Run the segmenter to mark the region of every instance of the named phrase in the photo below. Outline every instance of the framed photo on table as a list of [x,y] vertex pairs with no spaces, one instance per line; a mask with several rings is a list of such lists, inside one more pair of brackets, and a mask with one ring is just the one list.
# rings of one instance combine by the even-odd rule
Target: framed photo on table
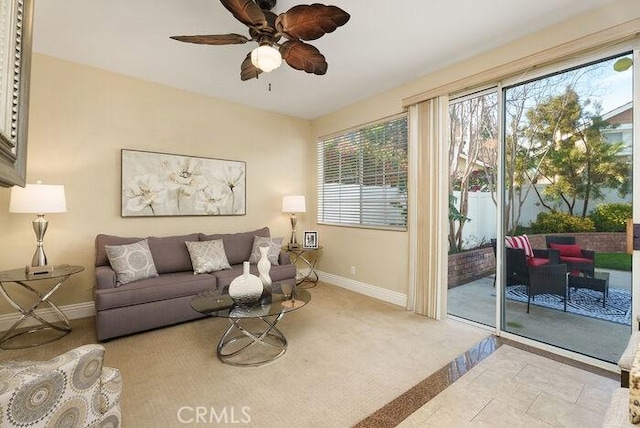
[[303,248],[313,249],[317,249],[318,247],[318,232],[316,231],[306,231],[304,232],[303,243]]

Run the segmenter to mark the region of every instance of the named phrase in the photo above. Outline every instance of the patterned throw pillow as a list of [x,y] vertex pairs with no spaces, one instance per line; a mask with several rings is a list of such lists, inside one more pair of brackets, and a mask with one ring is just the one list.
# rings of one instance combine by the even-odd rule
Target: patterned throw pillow
[[148,244],[148,241],[145,239],[132,244],[112,246],[105,245],[105,251],[112,267],[116,274],[116,287],[135,281],[142,279],[157,277],[158,275]]
[[532,247],[528,238],[527,235],[523,235],[519,236],[505,236],[505,245],[509,248],[514,248],[523,249],[525,253],[526,257],[532,257],[534,256]]
[[283,238],[275,238],[255,236],[252,251],[249,260],[250,263],[255,264],[260,260],[261,256],[259,248],[261,246],[270,246],[267,256],[272,265],[278,265],[279,255],[281,250]]
[[194,274],[208,273],[225,269],[231,269],[225,251],[222,238],[221,240],[199,241],[185,241],[190,256]]

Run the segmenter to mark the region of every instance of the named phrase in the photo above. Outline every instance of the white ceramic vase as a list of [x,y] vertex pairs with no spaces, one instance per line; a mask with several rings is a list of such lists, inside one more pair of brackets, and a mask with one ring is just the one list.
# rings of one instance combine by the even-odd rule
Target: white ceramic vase
[[257,303],[261,298],[263,291],[263,284],[259,277],[250,274],[250,265],[248,261],[244,261],[243,264],[243,274],[232,281],[229,286],[229,295],[234,301],[236,303],[240,305],[251,305]]
[[263,286],[262,299],[267,299],[267,300],[271,298],[271,289],[272,281],[269,275],[271,264],[268,258],[269,246],[260,246],[259,250],[261,254],[261,257],[257,264],[257,268],[259,273],[259,278]]

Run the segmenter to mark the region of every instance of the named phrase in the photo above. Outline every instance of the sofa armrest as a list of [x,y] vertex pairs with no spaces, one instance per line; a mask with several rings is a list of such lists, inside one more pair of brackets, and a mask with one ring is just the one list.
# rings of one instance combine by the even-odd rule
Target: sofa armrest
[[115,288],[116,284],[116,275],[114,270],[109,266],[99,266],[95,268],[96,285],[96,289],[102,289]]
[[[78,347],[47,361],[8,361],[0,365],[0,379],[5,383],[9,381],[18,389],[25,385],[35,383],[59,373],[63,373],[63,381],[74,379],[74,373],[78,370],[83,370],[91,364],[91,372],[96,374],[87,377],[85,373],[83,378],[82,391],[88,390],[91,396],[99,391],[101,370],[105,351],[103,345],[93,344]],[[0,395],[0,407],[15,393],[14,388],[9,388]],[[74,384],[74,389],[79,390],[79,386]],[[95,363],[95,371],[93,366]]]
[[101,393],[100,409],[102,414],[107,414],[117,410],[118,416],[120,413],[120,407],[122,388],[122,378],[119,370],[111,367],[103,367],[100,379],[101,385]]
[[[118,382],[120,378],[117,370],[106,379],[103,375],[104,346],[96,344],[90,344],[76,348],[47,361],[29,362],[7,362],[0,365],[0,382],[3,386],[3,390],[0,394],[0,418],[2,425],[21,426],[57,426],[61,422],[72,420],[75,426],[119,426],[120,414],[119,397],[121,386]],[[103,419],[99,406],[104,399],[112,399],[109,419]],[[109,398],[103,389],[103,384],[110,384],[116,391]],[[85,411],[75,411],[81,409],[86,403]],[[83,404],[78,405],[78,399]],[[73,420],[73,415],[79,419]]]
[[291,260],[290,255],[289,253],[285,251],[281,251],[279,255],[279,264],[282,265],[286,265],[291,264]]
[[618,361],[618,365],[620,369],[621,373],[621,387],[629,387],[629,373],[639,345],[640,345],[640,332],[634,332],[629,339],[627,346]]

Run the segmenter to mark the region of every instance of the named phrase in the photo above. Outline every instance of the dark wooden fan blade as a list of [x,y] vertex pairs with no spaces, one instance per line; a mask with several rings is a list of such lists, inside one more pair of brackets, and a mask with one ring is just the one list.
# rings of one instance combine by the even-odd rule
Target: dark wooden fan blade
[[257,4],[252,0],[220,0],[224,7],[231,12],[236,19],[250,27],[263,28],[267,26],[267,20],[263,12]]
[[241,65],[241,80],[244,81],[254,78],[257,78],[260,73],[263,71],[254,66],[251,60],[251,53],[249,53],[244,60]]
[[311,45],[298,41],[286,41],[280,48],[280,52],[284,60],[293,68],[299,70],[303,70],[308,73],[312,73],[318,75],[322,75],[326,73],[328,66],[324,56],[320,52],[318,49]]
[[314,40],[319,38],[325,34],[333,32],[339,27],[347,23],[350,18],[350,14],[335,6],[328,6],[320,4],[314,4],[310,5],[299,5],[292,8],[278,17],[276,21],[276,27],[277,31],[289,39],[294,40]]
[[183,36],[173,36],[169,38],[179,41],[198,44],[213,45],[243,44],[252,40],[242,35],[231,33],[232,34],[218,35],[205,35]]

